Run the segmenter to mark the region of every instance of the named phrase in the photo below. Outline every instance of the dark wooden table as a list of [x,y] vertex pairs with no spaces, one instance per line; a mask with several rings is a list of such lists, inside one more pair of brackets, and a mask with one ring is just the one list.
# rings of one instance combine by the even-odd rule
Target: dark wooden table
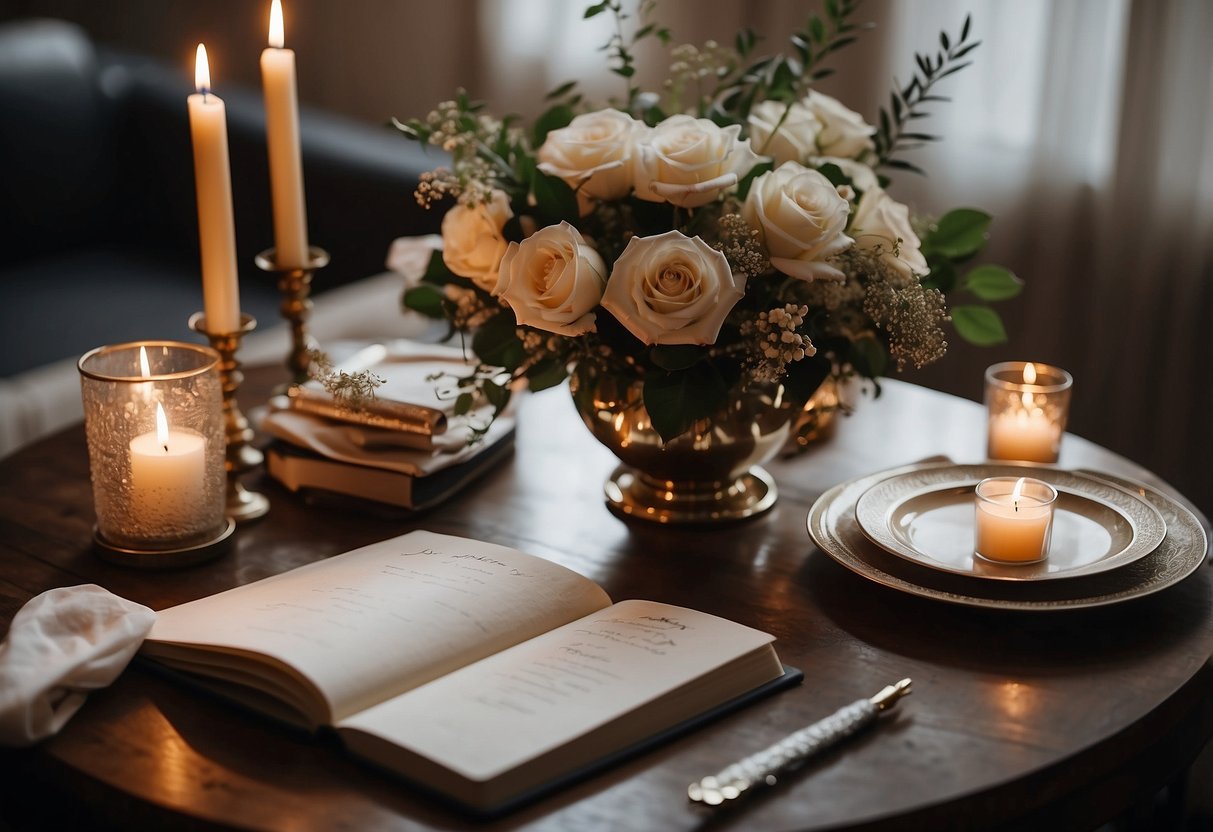
[[[600,582],[615,599],[650,598],[715,613],[774,633],[783,661],[806,671],[805,683],[498,821],[477,825],[421,797],[406,784],[361,766],[328,742],[297,735],[132,666],[110,689],[97,692],[60,734],[35,749],[0,753],[0,827],[36,825],[190,828],[217,825],[288,829],[616,829],[737,829],[1093,827],[1147,797],[1182,772],[1213,733],[1213,577],[1207,567],[1165,592],[1108,608],[1029,614],[961,608],[901,594],[853,575],[816,549],[806,533],[806,513],[823,490],[845,479],[939,453],[974,462],[983,455],[983,412],[977,404],[893,381],[879,400],[865,399],[832,438],[802,456],[771,465],[783,496],[774,511],[757,521],[704,532],[623,523],[605,510],[599,489],[614,460],[580,425],[564,390],[547,391],[523,402],[515,457],[450,503],[417,516],[355,506],[310,505],[261,478],[250,481],[273,501],[268,517],[239,529],[236,549],[219,561],[179,572],[151,574],[107,565],[89,550],[93,517],[83,430],[74,427],[0,461],[0,630],[30,597],[52,587],[92,582],[155,608],[181,603],[418,527],[484,539],[552,558]],[[914,678],[914,693],[887,722],[728,813],[688,804],[687,783],[905,675]],[[1075,437],[1067,437],[1061,464],[1152,479],[1134,465]],[[277,378],[269,370],[252,373],[241,397],[247,411]]]

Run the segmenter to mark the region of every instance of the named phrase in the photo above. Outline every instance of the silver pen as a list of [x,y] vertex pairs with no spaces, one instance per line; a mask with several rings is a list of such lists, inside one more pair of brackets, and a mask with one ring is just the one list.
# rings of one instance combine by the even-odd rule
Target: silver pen
[[736,800],[756,787],[774,785],[780,772],[793,768],[815,754],[872,724],[880,713],[894,706],[899,699],[911,692],[911,679],[905,678],[893,685],[888,686],[869,699],[860,699],[825,718],[793,733],[769,747],[730,765],[716,774],[705,777],[688,787],[688,797],[695,802],[716,806]]

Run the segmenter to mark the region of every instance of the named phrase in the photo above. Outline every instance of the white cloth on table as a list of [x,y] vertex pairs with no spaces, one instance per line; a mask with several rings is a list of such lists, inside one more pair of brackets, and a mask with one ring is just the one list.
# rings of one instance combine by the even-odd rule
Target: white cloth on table
[[0,646],[0,746],[27,746],[58,732],[84,702],[87,692],[110,685],[128,664],[152,626],[156,616],[153,610],[115,595],[95,584],[52,589],[31,599],[14,617],[5,641]]

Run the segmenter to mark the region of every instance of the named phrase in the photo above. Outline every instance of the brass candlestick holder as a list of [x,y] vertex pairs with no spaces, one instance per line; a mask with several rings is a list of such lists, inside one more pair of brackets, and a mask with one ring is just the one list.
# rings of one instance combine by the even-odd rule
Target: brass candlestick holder
[[242,338],[255,328],[256,320],[248,315],[241,315],[241,328],[235,333],[217,333],[209,331],[204,313],[199,312],[191,316],[189,323],[191,329],[207,337],[211,345],[220,355],[219,367],[222,387],[226,443],[225,468],[227,476],[226,514],[238,522],[250,520],[264,516],[269,511],[269,501],[263,494],[247,490],[240,482],[241,475],[262,465],[264,459],[263,454],[251,444],[254,434],[247,419],[239,409],[236,394],[243,377],[236,355]]
[[276,249],[270,248],[258,254],[255,260],[257,266],[264,271],[276,275],[278,287],[282,296],[281,315],[290,323],[292,334],[292,347],[286,362],[294,383],[301,384],[307,381],[310,363],[307,352],[314,347],[314,342],[306,332],[306,323],[312,311],[312,303],[309,297],[311,281],[315,272],[329,263],[330,257],[326,250],[310,246],[308,263],[300,267],[284,267],[278,263]]

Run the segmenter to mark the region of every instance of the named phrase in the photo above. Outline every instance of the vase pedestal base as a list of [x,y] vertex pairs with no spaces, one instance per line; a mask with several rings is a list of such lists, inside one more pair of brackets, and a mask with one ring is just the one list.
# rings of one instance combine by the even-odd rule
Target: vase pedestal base
[[768,511],[777,501],[777,488],[771,475],[759,466],[753,466],[745,474],[730,482],[707,483],[662,481],[649,477],[632,467],[621,464],[603,485],[608,508],[618,516],[636,518],[664,524],[715,524],[748,519]]

